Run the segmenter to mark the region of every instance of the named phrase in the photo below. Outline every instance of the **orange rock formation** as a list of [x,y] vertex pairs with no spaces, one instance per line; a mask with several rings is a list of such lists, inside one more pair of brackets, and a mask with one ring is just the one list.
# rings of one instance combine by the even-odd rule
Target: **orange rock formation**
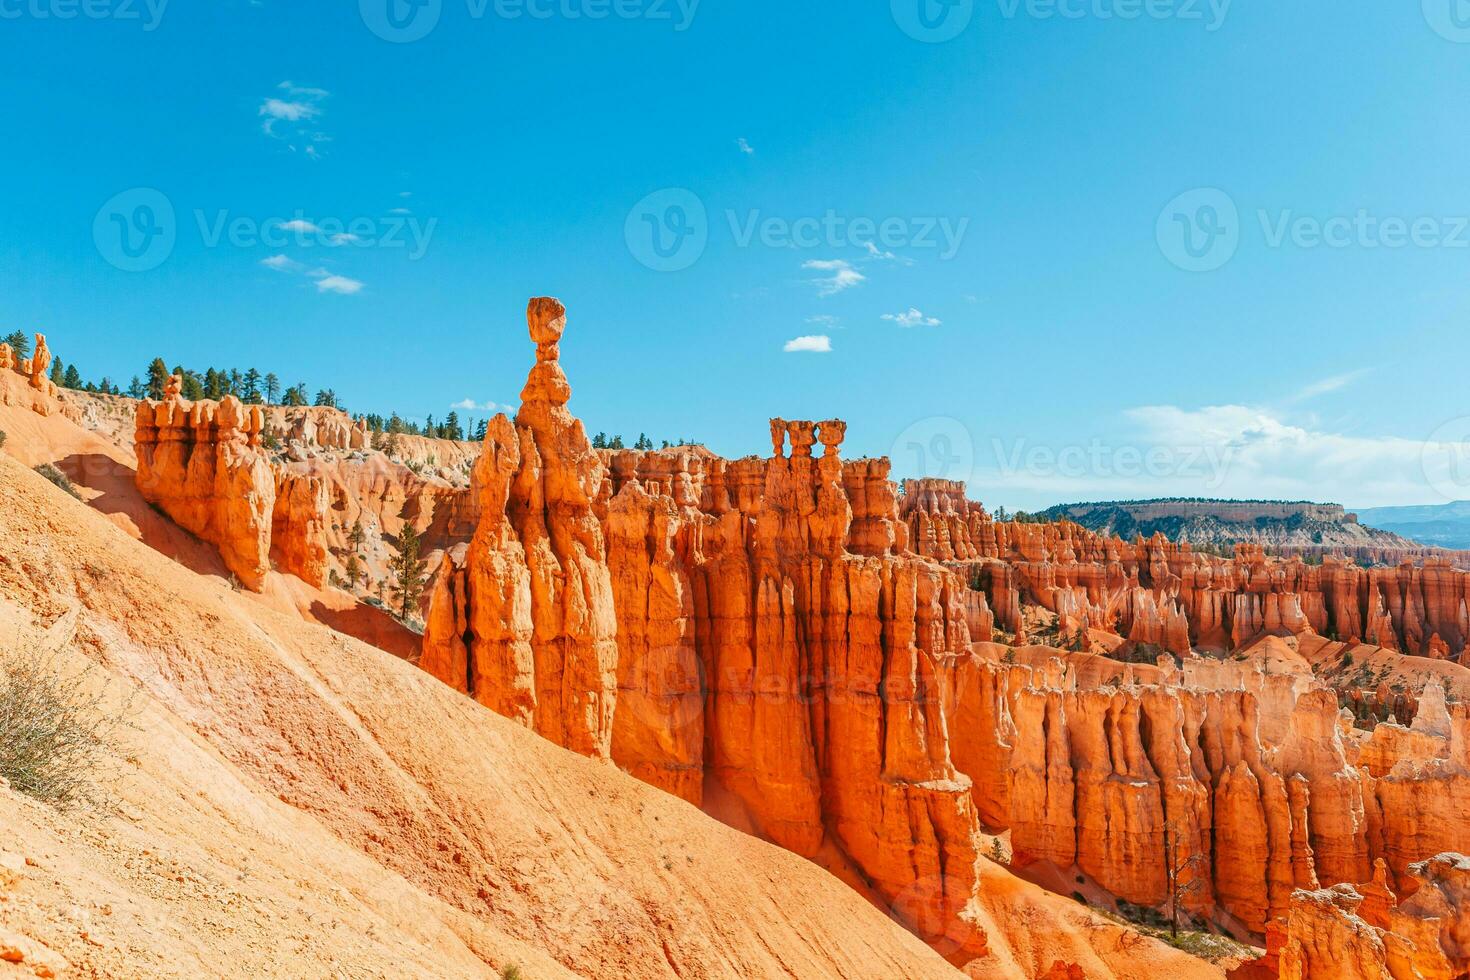
[[138,463],[135,479],[140,493],[185,529],[216,546],[226,566],[246,588],[259,590],[275,558],[280,567],[318,587],[324,582],[326,563],[324,522],[328,503],[319,482],[283,474],[279,481],[261,444],[263,421],[260,407],[243,405],[231,395],[220,401],[187,402],[180,396],[181,378],[169,380],[163,401],[138,403],[134,444]]
[[539,350],[517,420],[493,419],[475,475],[481,520],[464,558],[436,582],[421,666],[490,707],[573,749],[605,758],[694,804],[738,803],[741,820],[769,839],[810,858],[834,849],[904,921],[959,960],[984,956],[978,829],[1008,830],[1020,865],[1043,860],[1133,903],[1160,906],[1167,898],[1166,852],[1195,857],[1182,872],[1192,910],[1248,935],[1289,912],[1293,889],[1365,880],[1381,858],[1403,889],[1413,861],[1470,844],[1450,813],[1470,806],[1469,714],[1417,730],[1413,740],[1371,745],[1340,722],[1336,696],[1313,680],[1303,657],[1286,650],[1297,674],[1215,661],[1096,670],[1097,658],[1008,665],[990,638],[996,625],[1022,633],[1021,598],[1049,607],[1074,628],[1115,628],[1122,636],[1183,654],[1199,639],[1236,646],[1262,634],[1301,635],[1365,619],[1363,595],[1383,600],[1380,633],[1433,622],[1457,586],[1450,568],[1391,569],[1439,596],[1433,602],[1385,598],[1362,569],[1269,562],[1259,549],[1240,548],[1234,561],[1197,555],[1160,539],[1130,545],[1070,526],[996,523],[954,483],[911,481],[900,499],[884,460],[842,460],[843,423],[771,420],[772,457],[726,461],[701,449],[595,452],[565,406],[571,392],[555,358],[565,316],[554,300],[533,300],[528,318]]
[[981,506],[965,499],[963,484],[939,480],[906,481],[901,510],[917,553],[946,562],[964,563],[982,582],[1003,628],[1014,631],[1019,624],[1008,615],[1022,598],[1060,615],[1068,625],[1099,628],[1183,654],[1193,647],[1224,649],[1239,647],[1261,633],[1360,637],[1376,645],[1416,655],[1460,658],[1470,640],[1470,573],[1454,567],[1445,556],[1427,555],[1418,566],[1407,560],[1392,568],[1364,568],[1330,555],[1314,566],[1297,559],[1270,559],[1259,545],[1237,544],[1234,559],[1203,555],[1159,535],[1130,542],[1095,534],[1073,523],[1029,524],[995,521]]

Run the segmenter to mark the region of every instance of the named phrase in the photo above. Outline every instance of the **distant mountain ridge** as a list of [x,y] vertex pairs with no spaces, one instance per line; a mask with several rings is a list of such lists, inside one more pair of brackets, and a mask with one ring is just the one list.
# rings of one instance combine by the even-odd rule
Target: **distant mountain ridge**
[[1432,546],[1453,549],[1470,549],[1470,501],[1455,501],[1447,504],[1370,508],[1359,511],[1360,518],[1378,527]]
[[1148,537],[1160,532],[1170,539],[1200,546],[1228,547],[1242,541],[1274,548],[1344,547],[1415,548],[1418,544],[1393,531],[1363,524],[1358,513],[1350,513],[1340,504],[1308,501],[1236,500],[1197,498],[1160,498],[1149,500],[1087,502],[1057,505],[1034,516],[1043,520],[1070,520],[1098,533],[1113,534],[1127,539],[1137,536]]

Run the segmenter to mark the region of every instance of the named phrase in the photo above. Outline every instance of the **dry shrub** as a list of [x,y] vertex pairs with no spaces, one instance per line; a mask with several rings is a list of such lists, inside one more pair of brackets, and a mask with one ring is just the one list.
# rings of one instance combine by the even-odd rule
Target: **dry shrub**
[[106,704],[107,686],[89,683],[90,669],[67,669],[61,662],[61,653],[36,646],[24,649],[18,645],[0,655],[0,774],[13,789],[60,809],[101,804],[103,789],[119,751],[118,737],[125,724],[126,707],[109,711]]

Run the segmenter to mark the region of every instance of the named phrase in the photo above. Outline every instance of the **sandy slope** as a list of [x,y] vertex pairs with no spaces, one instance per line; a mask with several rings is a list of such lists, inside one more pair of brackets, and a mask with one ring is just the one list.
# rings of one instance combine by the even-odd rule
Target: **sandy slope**
[[0,788],[0,849],[30,858],[24,881],[0,905],[0,941],[19,934],[60,954],[83,976],[489,976],[513,961],[529,976],[662,977],[785,976],[918,977],[956,975],[937,956],[832,877],[807,862],[746,836],[611,768],[567,753],[470,702],[396,657],[264,605],[176,565],[0,453],[0,638],[26,620],[46,625],[79,608],[72,658],[103,664],[118,696],[131,692],[133,731],[115,785],[116,805],[96,814],[66,816]]

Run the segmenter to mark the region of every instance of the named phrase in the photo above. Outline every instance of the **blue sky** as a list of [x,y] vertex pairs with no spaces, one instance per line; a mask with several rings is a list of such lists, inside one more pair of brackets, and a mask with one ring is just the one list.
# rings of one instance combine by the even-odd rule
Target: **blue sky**
[[[1079,499],[1176,493],[1333,499],[1357,506],[1438,502],[1469,495],[1444,452],[1465,439],[1470,191],[1464,177],[1470,37],[1445,0],[1375,5],[1188,0],[956,0],[785,3],[739,0],[430,0],[387,21],[385,3],[95,1],[85,17],[74,0],[0,0],[6,207],[0,210],[0,329],[40,328],[87,377],[125,380],[158,354],[171,364],[253,366],[338,392],[354,410],[442,416],[456,402],[513,406],[533,357],[522,314],[529,295],[557,294],[571,310],[563,360],[574,387],[573,407],[593,431],[702,440],[726,456],[768,451],[767,417],[848,419],[847,455],[893,454],[896,473],[970,478],[974,498],[1015,508]],[[136,259],[118,252],[121,230],[163,230]],[[394,22],[425,36],[396,44]]]

